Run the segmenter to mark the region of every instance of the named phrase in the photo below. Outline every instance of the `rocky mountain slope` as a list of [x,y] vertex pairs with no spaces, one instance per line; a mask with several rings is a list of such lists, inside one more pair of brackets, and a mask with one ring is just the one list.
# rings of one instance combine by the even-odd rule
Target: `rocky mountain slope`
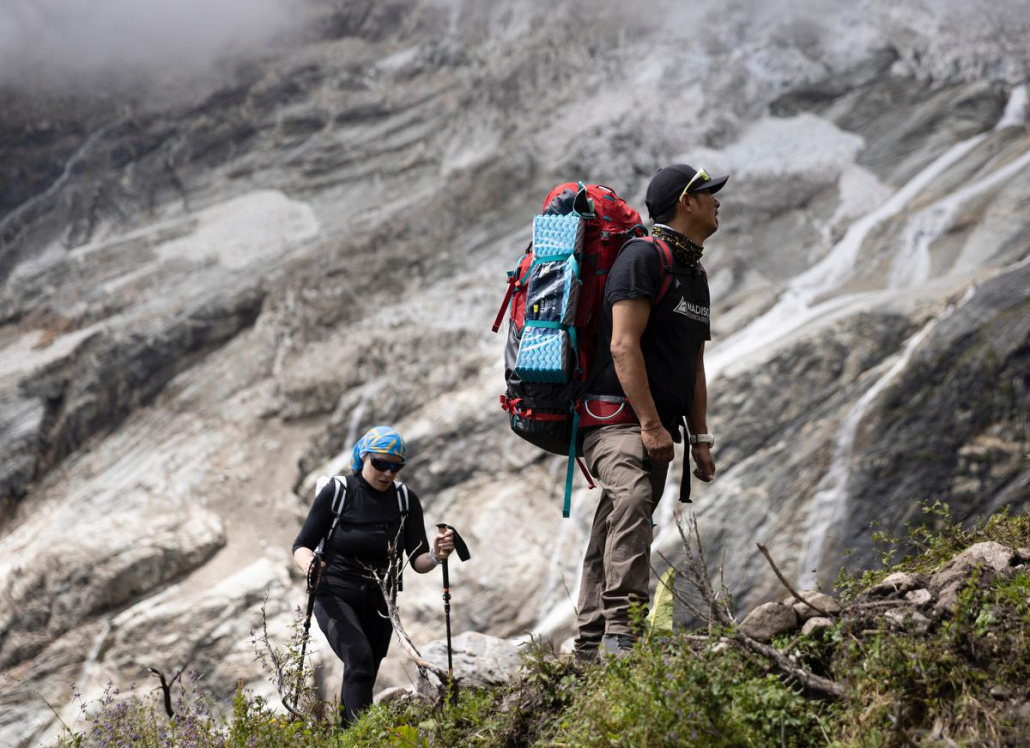
[[[263,683],[247,642],[264,600],[273,631],[282,634],[303,594],[287,556],[317,474],[342,469],[355,436],[374,423],[395,423],[409,439],[413,458],[406,477],[425,500],[427,521],[448,520],[470,540],[475,559],[455,572],[455,631],[568,636],[583,541],[597,493],[577,486],[572,520],[560,520],[561,462],[513,438],[495,402],[501,383],[501,340],[488,332],[507,270],[528,240],[530,218],[550,186],[573,177],[610,184],[637,207],[653,169],[679,159],[733,174],[705,260],[712,284],[714,338],[707,357],[719,479],[694,493],[709,547],[726,551],[726,575],[740,599],[758,602],[780,594],[758,572],[754,541],[764,542],[804,586],[828,585],[849,548],[857,562],[869,561],[868,524],[913,520],[919,500],[942,496],[967,518],[1030,502],[1028,399],[1030,380],[1030,138],[1026,127],[1028,66],[1017,2],[942,18],[927,4],[898,9],[874,0],[850,5],[703,3],[687,10],[659,1],[633,14],[612,5],[474,2],[318,2],[307,33],[173,91],[0,91],[0,597],[0,735],[7,744],[31,743],[57,724],[32,688],[72,719],[68,683],[94,694],[105,682],[145,678],[145,664],[173,671],[188,663],[227,695],[238,678]],[[410,579],[403,604],[415,639],[436,639],[442,625],[437,577]],[[659,549],[676,551],[671,494],[656,516]],[[399,657],[390,657],[379,685],[408,681]]]

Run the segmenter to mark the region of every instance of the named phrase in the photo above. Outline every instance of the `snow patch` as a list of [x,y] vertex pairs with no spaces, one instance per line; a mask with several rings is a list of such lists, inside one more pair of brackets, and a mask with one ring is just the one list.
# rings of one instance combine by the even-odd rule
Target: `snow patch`
[[993,129],[997,131],[1009,127],[1023,127],[1027,124],[1028,106],[1030,96],[1028,96],[1028,84],[1024,83],[1014,87],[1011,93],[1005,109],[1001,118]]
[[200,262],[213,259],[225,267],[238,270],[259,261],[272,260],[318,237],[320,233],[320,226],[314,211],[309,204],[293,200],[279,190],[262,190],[246,194],[208,208],[196,214],[197,226],[192,234],[162,244],[156,249],[161,261],[189,261]]
[[787,118],[764,118],[746,130],[739,141],[722,150],[702,148],[692,151],[689,157],[683,156],[683,160],[707,167],[714,173],[730,173],[734,178],[776,176],[786,174],[807,174],[824,178],[838,174],[851,165],[865,144],[863,137],[845,131],[823,118],[807,113]]

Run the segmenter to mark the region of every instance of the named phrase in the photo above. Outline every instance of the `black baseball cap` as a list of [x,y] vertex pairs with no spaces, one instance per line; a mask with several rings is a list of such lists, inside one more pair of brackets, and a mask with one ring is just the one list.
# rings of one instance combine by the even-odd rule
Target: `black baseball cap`
[[690,184],[689,194],[705,191],[718,192],[728,180],[728,175],[705,179],[704,175],[708,173],[702,168],[703,174],[695,180],[698,170],[686,164],[677,164],[659,169],[650,181],[645,198],[646,207],[652,220],[672,208],[679,199],[685,187]]

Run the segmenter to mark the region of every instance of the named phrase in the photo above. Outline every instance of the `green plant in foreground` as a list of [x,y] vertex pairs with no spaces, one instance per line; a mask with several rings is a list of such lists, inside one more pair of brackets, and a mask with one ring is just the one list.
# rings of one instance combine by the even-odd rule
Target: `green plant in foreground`
[[591,671],[577,690],[577,698],[561,716],[555,738],[557,744],[619,746],[656,745],[697,745],[714,746],[769,745],[804,746],[826,744],[825,728],[833,707],[825,703],[802,698],[774,676],[767,674],[732,650],[718,651],[707,645],[696,649],[680,634],[649,645],[641,642],[631,656]]

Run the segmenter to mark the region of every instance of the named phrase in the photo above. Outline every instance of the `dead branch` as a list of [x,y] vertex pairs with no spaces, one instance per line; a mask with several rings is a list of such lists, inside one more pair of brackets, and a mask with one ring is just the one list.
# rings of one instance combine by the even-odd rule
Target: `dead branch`
[[[418,669],[421,676],[426,679],[426,672],[432,673],[440,682],[438,689],[442,693],[452,681],[446,670],[425,659],[414,644],[404,628],[391,584],[391,580],[399,579],[409,562],[401,560],[401,555],[398,551],[398,542],[403,532],[403,522],[397,536],[389,546],[388,555],[391,561],[387,569],[383,572],[371,567],[365,567],[379,586],[385,600],[387,609],[387,617],[393,625],[394,632],[401,647]],[[460,679],[454,678],[455,683]]]
[[833,616],[800,595],[786,579],[781,572],[773,559],[766,546],[760,543],[756,543],[757,547],[769,563],[778,579],[790,593],[797,600],[823,616],[831,619]]
[[719,601],[707,574],[707,567],[703,557],[703,547],[696,518],[692,513],[688,520],[688,528],[684,530],[681,519],[677,518],[677,526],[685,545],[689,570],[689,580],[702,597],[717,621],[730,632],[729,639],[738,648],[769,663],[783,675],[797,682],[808,692],[826,698],[839,699],[844,696],[844,689],[836,682],[816,675],[798,666],[777,650],[750,637],[741,631],[739,625],[730,613],[725,600]]

